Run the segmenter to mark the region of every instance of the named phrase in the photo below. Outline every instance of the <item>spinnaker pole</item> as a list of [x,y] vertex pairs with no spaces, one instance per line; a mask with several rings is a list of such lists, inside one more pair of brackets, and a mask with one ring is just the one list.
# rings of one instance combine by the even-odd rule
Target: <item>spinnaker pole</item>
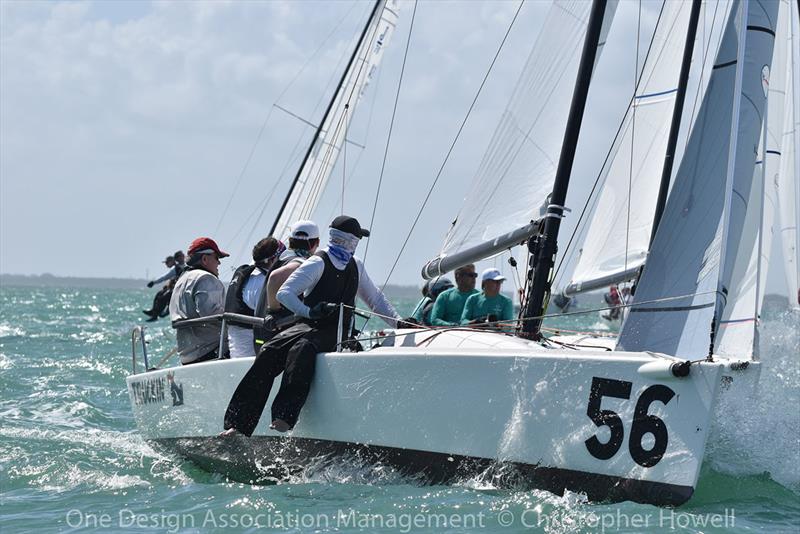
[[538,339],[543,316],[549,300],[555,256],[557,249],[557,239],[569,182],[579,136],[594,64],[599,44],[607,0],[594,0],[592,6],[582,53],[555,178],[553,189],[545,218],[543,235],[539,239],[540,245],[532,261],[533,275],[525,304],[521,313],[523,319],[519,332],[522,337]]
[[690,70],[702,1],[698,0],[692,0],[689,23],[686,38],[679,77],[679,81],[673,111],[659,190],[650,239],[651,246],[655,238],[656,232],[663,214],[669,189],[683,110],[684,106]]
[[[381,12],[380,7],[386,0],[376,0],[371,13],[366,23],[351,55],[337,87],[328,105],[308,147],[301,163],[280,208],[277,213],[268,235],[274,235],[281,216],[289,201],[308,160],[311,155],[329,115],[337,98],[343,87],[353,64],[367,36],[368,30],[372,25],[374,20]],[[275,236],[279,238],[282,236]]]

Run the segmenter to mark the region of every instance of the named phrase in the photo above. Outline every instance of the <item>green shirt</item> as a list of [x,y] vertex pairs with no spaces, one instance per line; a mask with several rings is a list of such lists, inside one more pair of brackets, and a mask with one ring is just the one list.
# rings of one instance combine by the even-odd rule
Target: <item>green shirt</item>
[[480,293],[475,289],[465,292],[460,292],[457,287],[453,287],[439,294],[434,304],[431,314],[431,324],[434,326],[452,326],[459,325],[460,323],[465,303],[468,297]]
[[461,323],[466,324],[475,319],[480,319],[490,315],[496,316],[498,321],[508,321],[513,320],[513,304],[512,300],[503,294],[499,294],[493,297],[487,297],[482,293],[470,296],[466,301],[461,318]]

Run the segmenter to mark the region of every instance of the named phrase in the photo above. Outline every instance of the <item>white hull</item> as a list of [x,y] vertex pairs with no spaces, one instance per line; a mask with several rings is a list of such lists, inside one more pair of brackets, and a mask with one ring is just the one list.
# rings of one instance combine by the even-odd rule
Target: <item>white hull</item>
[[[430,331],[398,337],[397,347],[379,347],[362,353],[320,353],[310,396],[293,431],[286,436],[269,430],[269,406],[279,386],[276,380],[269,403],[253,437],[219,438],[227,403],[253,359],[222,360],[129,376],[128,387],[137,424],[146,439],[166,444],[208,468],[247,482],[278,477],[273,464],[277,458],[306,465],[310,456],[350,452],[366,460],[383,462],[432,482],[444,482],[503,466],[511,482],[561,492],[565,489],[584,492],[594,500],[629,500],[676,505],[689,499],[696,484],[724,367],[723,363],[694,363],[687,378],[675,378],[668,369],[673,360],[661,355],[584,350],[547,349],[508,335],[456,331],[432,336]],[[611,440],[611,427],[620,428],[616,437]]]

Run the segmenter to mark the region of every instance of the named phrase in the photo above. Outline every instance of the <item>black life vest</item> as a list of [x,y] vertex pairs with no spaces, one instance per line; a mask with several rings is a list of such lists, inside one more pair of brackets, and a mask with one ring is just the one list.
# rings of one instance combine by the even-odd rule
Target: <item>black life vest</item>
[[[320,251],[314,255],[321,257],[324,263],[324,270],[322,276],[309,294],[304,298],[304,303],[311,308],[321,302],[336,304],[342,303],[351,308],[344,308],[343,324],[345,332],[349,331],[352,319],[353,312],[352,308],[355,304],[355,298],[358,290],[359,278],[358,268],[355,259],[351,258],[343,270],[336,269],[326,252]],[[339,313],[334,314],[319,320],[302,319],[303,321],[318,327],[337,327],[339,319]]]
[[[247,305],[243,299],[243,289],[251,274],[257,269],[268,274],[261,268],[251,264],[247,264],[237,268],[234,273],[226,293],[225,306],[225,312],[229,312],[243,315],[254,316],[254,310]],[[244,328],[251,328],[251,327],[243,325],[235,325]]]

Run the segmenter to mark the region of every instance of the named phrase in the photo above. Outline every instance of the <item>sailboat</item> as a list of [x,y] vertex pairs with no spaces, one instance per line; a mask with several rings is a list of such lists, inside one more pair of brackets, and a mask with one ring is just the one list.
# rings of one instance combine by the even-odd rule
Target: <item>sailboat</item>
[[[516,335],[467,328],[390,330],[365,343],[366,351],[319,353],[311,392],[296,426],[287,436],[271,430],[263,419],[252,437],[218,438],[228,400],[253,360],[221,360],[133,374],[126,380],[137,425],[144,438],[169,448],[207,468],[248,483],[279,479],[288,472],[318,462],[341,461],[342,457],[388,465],[423,482],[443,483],[475,476],[489,477],[491,483],[584,493],[592,500],[678,505],[690,499],[696,486],[715,409],[723,395],[744,395],[757,379],[757,315],[763,291],[750,291],[745,279],[762,286],[763,220],[772,186],[764,169],[784,168],[786,159],[757,158],[758,146],[767,155],[785,124],[771,131],[766,111],[775,107],[768,82],[775,55],[798,42],[796,3],[734,0],[725,9],[698,106],[680,159],[673,156],[681,120],[679,94],[685,94],[701,3],[665,2],[652,47],[628,112],[653,122],[647,152],[637,154],[639,175],[656,180],[657,198],[646,200],[662,216],[634,219],[636,237],[610,267],[600,266],[590,279],[636,280],[636,291],[618,338],[588,343],[570,336],[545,336],[542,327],[554,281],[558,234],[587,97],[616,8],[616,1],[555,1],[476,177],[473,192],[490,185],[497,194],[513,193],[497,203],[470,195],[448,233],[442,252],[423,266],[423,277],[431,278],[521,245],[530,252],[529,277]],[[374,50],[370,36],[382,33],[390,3],[378,0],[357,49]],[[747,299],[749,334],[729,342],[727,325],[740,318],[731,309]],[[299,169],[297,186],[320,190],[319,174]],[[337,130],[324,118],[307,154],[324,149],[320,134]],[[290,206],[308,201],[293,188],[283,206]],[[309,210],[279,216],[273,231]],[[674,174],[661,168],[666,158],[676,162]],[[628,145],[622,124],[618,154]],[[541,66],[558,63],[558,74]],[[613,187],[613,161],[606,178]]]

